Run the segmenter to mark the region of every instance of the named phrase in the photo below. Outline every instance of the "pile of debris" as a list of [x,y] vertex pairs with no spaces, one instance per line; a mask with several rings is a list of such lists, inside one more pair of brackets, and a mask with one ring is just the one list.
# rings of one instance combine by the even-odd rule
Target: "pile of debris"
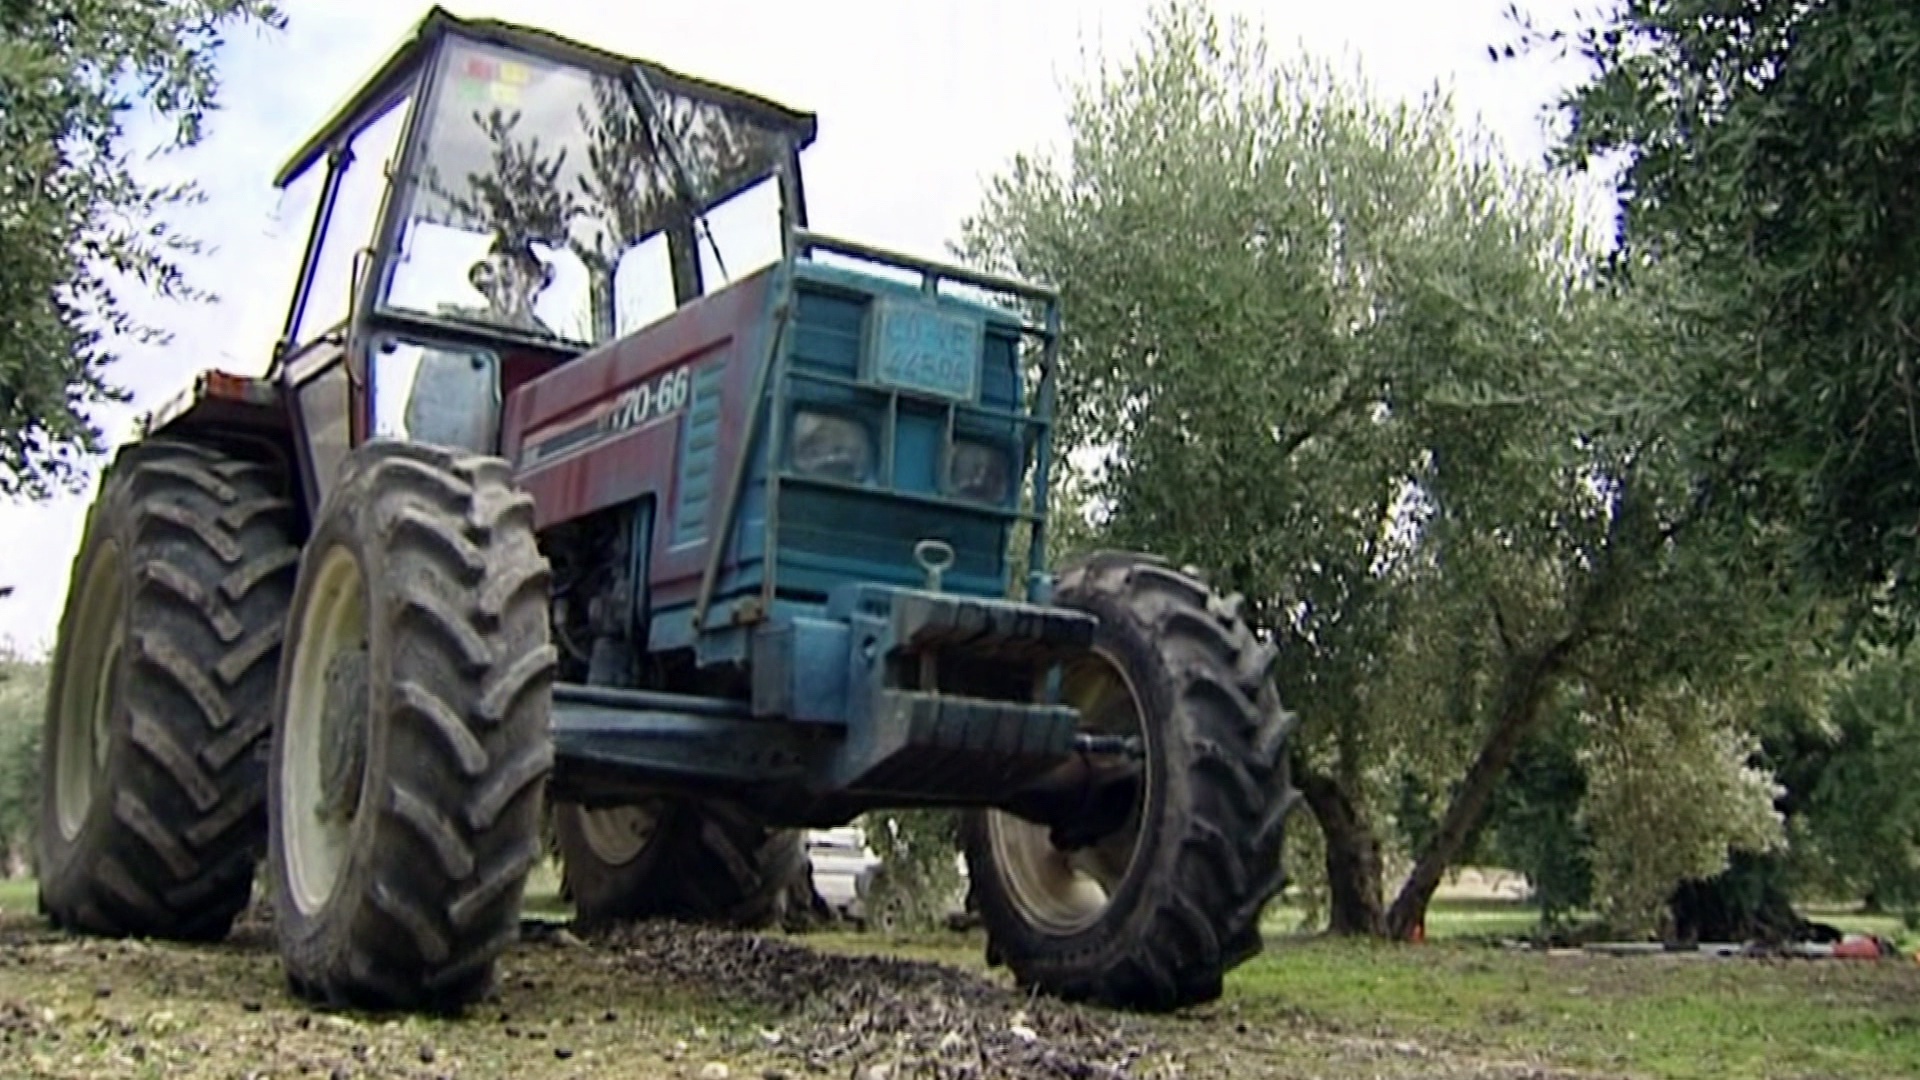
[[832,955],[772,937],[660,922],[633,925],[586,935],[584,945],[614,953],[651,983],[683,983],[765,1009],[779,1018],[777,1029],[762,1033],[768,1050],[800,1070],[845,1076],[955,1080],[992,1076],[1036,1080],[1116,1080],[1174,1075],[1180,1067],[1147,1027],[1130,1017],[1021,994],[979,976],[934,963],[870,956]]

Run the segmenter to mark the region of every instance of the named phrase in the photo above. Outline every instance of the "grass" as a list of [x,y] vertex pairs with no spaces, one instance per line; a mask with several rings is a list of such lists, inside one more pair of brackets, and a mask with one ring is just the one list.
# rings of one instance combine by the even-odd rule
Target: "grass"
[[1827,923],[1848,933],[1867,934],[1885,938],[1895,943],[1903,953],[1910,955],[1920,951],[1920,929],[1908,927],[1901,915],[1863,912],[1859,905],[1809,904],[1801,907],[1801,914],[1810,920]]
[[[1444,940],[1466,938],[1523,937],[1537,928],[1539,921],[1538,909],[1524,903],[1494,899],[1442,899],[1433,904],[1429,912],[1426,927],[1428,940]],[[1281,902],[1270,907],[1263,921],[1263,927],[1268,936],[1288,936],[1301,925],[1304,914],[1303,908]]]
[[[1904,1077],[1920,1075],[1920,962],[1774,961],[1659,955],[1628,958],[1504,949],[1475,938],[1526,930],[1533,916],[1523,904],[1452,900],[1435,906],[1427,943],[1413,947],[1271,934],[1267,951],[1232,974],[1222,1001],[1178,1016],[1138,1020],[1194,1076],[1456,1077],[1593,1075],[1667,1078]],[[695,1076],[708,1060],[731,1061],[733,1077],[753,1077],[778,1064],[757,1041],[778,1019],[746,1004],[723,977],[677,982],[657,975],[644,956],[533,945],[517,947],[503,963],[502,999],[482,1017],[459,1021],[321,1015],[287,996],[270,943],[262,939],[204,947],[80,941],[52,934],[34,916],[32,883],[0,882],[0,1039],[8,1043],[9,1075],[166,1077],[193,1080],[260,1074],[462,1078]],[[985,966],[978,933],[892,936],[833,931],[801,939],[815,953],[931,960],[1007,982]],[[1875,933],[1899,926],[1895,920],[1831,909],[1816,916]],[[531,905],[541,913],[564,914],[542,878]]]
[[[1877,962],[1720,959],[1680,955],[1606,957],[1569,950],[1550,952],[1505,949],[1448,936],[1522,917],[1477,906],[1438,913],[1428,944],[1411,946],[1305,937],[1270,937],[1267,951],[1232,974],[1225,999],[1201,1013],[1232,1025],[1195,1033],[1234,1075],[1348,1074],[1357,1060],[1380,1054],[1432,1065],[1432,1075],[1479,1075],[1468,1069],[1541,1068],[1661,1078],[1908,1077],[1920,1075],[1920,965],[1910,958]],[[881,940],[868,935],[834,934],[808,939],[813,947],[856,954],[880,953],[979,968],[981,941],[942,935]],[[1247,1032],[1264,1032],[1274,1044],[1247,1052]]]
[[[1448,898],[1443,895],[1429,909],[1426,927],[1428,941],[1471,939],[1525,938],[1538,929],[1539,910],[1526,902],[1502,899]],[[1920,928],[1909,928],[1900,914],[1864,912],[1858,904],[1818,902],[1798,905],[1799,914],[1811,921],[1828,924],[1846,933],[1877,936],[1891,941],[1901,952],[1910,955],[1920,951]],[[1268,936],[1289,936],[1301,923],[1304,909],[1284,903],[1271,906],[1263,922]]]
[[1364,943],[1298,940],[1281,945],[1239,972],[1236,996],[1252,1010],[1271,1019],[1294,1016],[1327,1031],[1367,1031],[1508,1058],[1604,1072],[1671,1077],[1852,1076],[1920,1076],[1920,967],[1910,962],[1776,962],[1671,956],[1608,958],[1576,953],[1511,952],[1445,941],[1405,947]]
[[[1232,974],[1224,1001],[1202,1012],[1232,1023],[1230,1042],[1246,1042],[1241,1030],[1270,1033],[1275,1045],[1250,1054],[1241,1046],[1230,1071],[1236,1075],[1307,1073],[1341,1075],[1372,1054],[1414,1062],[1439,1062],[1432,1075],[1448,1075],[1468,1060],[1482,1067],[1542,1067],[1661,1078],[1906,1077],[1920,1075],[1920,967],[1909,941],[1904,958],[1879,962],[1722,959],[1674,954],[1621,958],[1566,951],[1513,950],[1485,943],[1488,937],[1523,934],[1537,924],[1537,912],[1523,904],[1497,900],[1441,900],[1430,913],[1427,944],[1410,946],[1269,933],[1267,951]],[[874,935],[836,934],[809,937],[815,948],[854,954],[882,954],[980,968],[982,943],[978,936],[920,935],[884,939]],[[1882,934],[1900,942],[1901,920],[1839,908],[1811,908],[1807,914],[1853,932]],[[1299,912],[1279,911],[1272,923],[1295,926]]]

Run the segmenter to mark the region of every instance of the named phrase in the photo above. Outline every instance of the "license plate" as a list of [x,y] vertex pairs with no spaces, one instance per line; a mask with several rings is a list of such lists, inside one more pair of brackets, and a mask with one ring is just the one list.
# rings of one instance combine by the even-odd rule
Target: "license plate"
[[900,388],[951,399],[972,400],[976,395],[984,333],[984,320],[919,304],[881,300],[876,313],[874,376],[880,382]]

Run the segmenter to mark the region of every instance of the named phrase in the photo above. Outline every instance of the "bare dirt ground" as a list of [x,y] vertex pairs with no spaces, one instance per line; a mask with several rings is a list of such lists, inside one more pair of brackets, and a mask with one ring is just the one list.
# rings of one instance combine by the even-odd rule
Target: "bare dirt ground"
[[584,942],[567,932],[538,932],[506,955],[495,999],[458,1020],[320,1013],[288,997],[266,932],[250,926],[220,946],[189,947],[66,938],[31,917],[0,916],[0,1073],[13,1077],[356,1078],[696,1077],[703,1079],[834,1077],[854,1080],[1278,1076],[1520,1078],[1570,1075],[1526,1061],[1491,1061],[1473,1053],[1328,1028],[1304,1016],[1262,1014],[1251,1024],[1232,1000],[1172,1018],[1135,1017],[1028,998],[995,973],[914,959],[850,954],[864,939],[834,934],[815,942],[654,925]]
[[[1626,959],[1485,945],[1533,917],[1503,896],[1509,883],[1477,880],[1449,886],[1495,898],[1451,902],[1444,918],[1461,937],[1415,947],[1273,935],[1266,953],[1232,974],[1222,1001],[1163,1018],[1076,1007],[1019,993],[1004,972],[986,968],[978,932],[903,937],[838,931],[797,936],[730,934],[657,924],[583,940],[553,921],[535,923],[503,959],[494,996],[459,1019],[323,1013],[288,994],[268,927],[244,923],[225,944],[197,947],[65,937],[34,916],[32,882],[0,882],[0,1078],[499,1080],[637,1078],[705,1080],[919,1080],[1084,1080],[1289,1077],[1544,1080],[1578,1077],[1769,1078],[1920,1077],[1920,963],[1715,960],[1677,955]],[[544,919],[564,919],[566,910],[546,895],[530,908]]]

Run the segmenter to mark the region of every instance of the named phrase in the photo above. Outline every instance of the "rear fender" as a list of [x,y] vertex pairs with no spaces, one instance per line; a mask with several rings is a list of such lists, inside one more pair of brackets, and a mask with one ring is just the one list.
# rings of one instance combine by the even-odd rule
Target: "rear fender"
[[276,430],[284,440],[288,425],[282,398],[278,386],[273,382],[217,370],[202,370],[196,377],[193,384],[142,417],[138,424],[142,437],[182,433],[187,430],[199,430],[235,428]]
[[215,370],[202,370],[191,385],[140,418],[135,428],[139,439],[168,438],[246,451],[277,466],[285,473],[295,491],[299,490],[289,414],[279,386],[272,381]]

